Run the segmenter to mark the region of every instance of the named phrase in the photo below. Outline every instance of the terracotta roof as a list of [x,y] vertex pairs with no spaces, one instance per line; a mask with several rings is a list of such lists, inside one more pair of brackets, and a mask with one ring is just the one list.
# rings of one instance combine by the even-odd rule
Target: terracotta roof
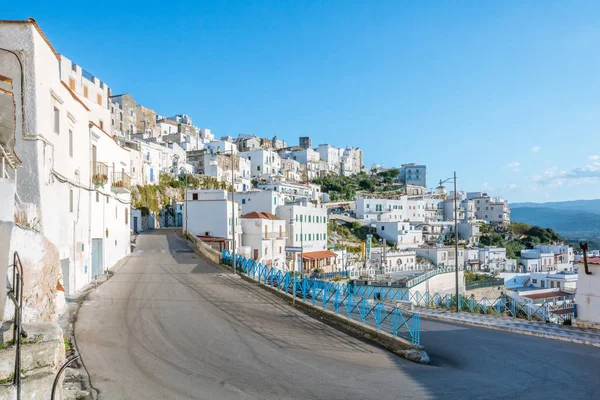
[[51,43],[37,23],[35,19],[31,18],[26,19],[28,20],[0,20],[0,23],[5,23],[22,24],[31,23],[36,29],[50,48],[51,50],[59,61],[60,61],[60,57],[59,53],[55,50]]
[[249,219],[260,219],[275,220],[279,220],[281,219],[271,213],[263,212],[251,212],[242,216],[242,218]]
[[61,81],[61,84],[66,88],[73,98],[83,106],[88,112],[91,111],[83,102],[69,87],[65,82]]
[[542,299],[559,297],[568,296],[572,296],[572,294],[570,293],[565,292],[561,291],[554,291],[550,292],[536,293],[527,295],[523,295],[521,296],[533,300],[538,299]]
[[312,260],[324,259],[326,258],[335,257],[339,256],[337,254],[329,250],[322,250],[324,251],[305,252],[303,255],[303,259]]

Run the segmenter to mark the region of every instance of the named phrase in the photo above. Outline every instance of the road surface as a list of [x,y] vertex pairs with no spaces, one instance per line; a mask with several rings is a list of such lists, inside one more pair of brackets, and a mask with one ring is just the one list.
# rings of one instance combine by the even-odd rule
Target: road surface
[[77,344],[101,400],[132,399],[404,399],[438,398],[449,399],[600,399],[600,348],[454,324],[422,320],[422,341],[431,358],[431,366],[419,365],[400,358],[374,345],[343,333],[293,308],[255,284],[238,279],[199,258],[173,230],[158,230],[138,236],[136,250],[116,271],[114,276],[89,296],[82,306],[75,326]]

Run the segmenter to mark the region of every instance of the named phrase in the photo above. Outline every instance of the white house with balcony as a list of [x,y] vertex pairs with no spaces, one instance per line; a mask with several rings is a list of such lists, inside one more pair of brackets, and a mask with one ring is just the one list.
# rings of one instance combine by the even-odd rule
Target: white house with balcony
[[526,249],[521,251],[521,257],[520,261],[524,268],[525,272],[539,272],[557,270],[557,263],[556,265],[554,254],[550,252],[544,252],[543,253],[541,249],[537,249]]
[[294,202],[300,199],[306,199],[316,201],[321,201],[322,194],[320,185],[312,184],[305,184],[293,182],[290,182],[278,176],[271,176],[265,180],[257,182],[256,187],[263,190],[270,190],[282,193],[285,197],[285,202]]
[[[327,209],[322,206],[313,204],[305,199],[301,199],[296,203],[279,206],[277,210],[277,216],[286,222],[286,230],[289,234],[286,244],[290,246],[302,248],[305,262],[302,271],[307,272],[317,268],[324,270],[326,272],[332,272],[337,270],[342,267],[336,263],[337,254],[327,249]],[[290,254],[292,269],[299,271],[300,266],[297,260],[300,254]]]
[[394,221],[388,222],[378,222],[375,223],[377,234],[388,241],[395,244],[399,247],[403,247],[419,245],[423,243],[423,238],[422,231],[415,228],[408,222],[398,222]]
[[504,226],[510,223],[510,210],[508,205],[508,201],[500,197],[491,197],[482,192],[469,192],[466,199],[473,200],[475,209],[475,215],[476,219],[483,220],[495,225],[499,225]]
[[416,186],[427,187],[426,182],[426,166],[419,164],[411,163],[409,164],[403,164],[400,169],[400,179],[407,185],[414,185]]
[[285,249],[287,237],[286,230],[286,222],[274,215],[268,212],[258,212],[254,211],[242,215],[242,245],[250,248],[251,258],[269,266],[282,270],[286,270],[286,254]]
[[319,153],[319,157],[321,161],[325,163],[325,169],[321,168],[325,173],[332,174],[339,174],[340,170],[340,149],[334,147],[329,144],[320,144],[315,150]]
[[235,228],[236,247],[241,241],[242,234],[241,223],[241,208],[238,202],[231,202],[229,193],[224,190],[187,190],[185,194],[186,202],[183,212],[182,219],[189,232],[199,237],[204,241],[211,243],[218,243],[213,246],[219,250],[225,249],[229,250],[232,249],[232,242]]
[[[12,83],[15,108],[15,153],[20,159],[27,178],[16,181],[17,212],[22,223],[43,234],[57,248],[65,293],[69,294],[87,285],[95,275],[102,273],[130,251],[128,218],[130,203],[128,172],[130,164],[129,152],[118,145],[110,134],[110,116],[107,85],[96,77],[57,52],[34,19],[23,21],[0,21],[0,47],[19,53],[18,59],[8,52],[0,52],[2,82]],[[101,161],[107,167],[98,167]],[[103,215],[106,221],[99,222]]]
[[240,156],[247,159],[251,162],[251,177],[253,178],[280,173],[281,167],[281,159],[278,153],[270,149],[259,149],[257,150],[240,152]]

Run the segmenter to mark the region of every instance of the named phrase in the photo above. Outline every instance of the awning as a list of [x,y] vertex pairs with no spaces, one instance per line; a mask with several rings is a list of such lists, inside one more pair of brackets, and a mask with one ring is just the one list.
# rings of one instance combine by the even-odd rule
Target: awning
[[324,251],[305,252],[303,255],[303,259],[308,260],[317,260],[324,259],[332,257],[336,257],[339,256],[335,253],[331,251],[327,250],[322,250]]

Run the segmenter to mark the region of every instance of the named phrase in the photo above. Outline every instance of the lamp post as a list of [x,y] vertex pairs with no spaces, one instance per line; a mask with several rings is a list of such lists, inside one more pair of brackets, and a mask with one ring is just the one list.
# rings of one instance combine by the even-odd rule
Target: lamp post
[[221,152],[220,151],[217,153],[230,154],[231,168],[231,187],[232,209],[232,262],[233,274],[236,275],[236,220],[235,216],[236,212],[235,207],[235,194],[234,161],[234,149]]
[[458,251],[458,223],[457,200],[456,173],[455,170],[453,176],[443,181],[440,181],[440,186],[449,181],[453,179],[454,187],[454,222],[455,256],[455,285],[457,308],[457,312],[460,312],[459,302],[460,304],[459,295],[459,274]]

